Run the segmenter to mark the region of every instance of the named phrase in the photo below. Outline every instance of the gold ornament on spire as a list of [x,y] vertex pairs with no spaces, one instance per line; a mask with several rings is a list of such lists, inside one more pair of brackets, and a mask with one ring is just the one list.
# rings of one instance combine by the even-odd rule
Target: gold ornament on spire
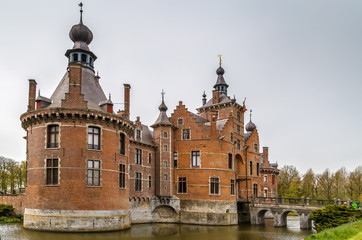
[[219,54],[218,56],[219,60],[219,65],[221,68],[222,61],[221,56],[223,55]]

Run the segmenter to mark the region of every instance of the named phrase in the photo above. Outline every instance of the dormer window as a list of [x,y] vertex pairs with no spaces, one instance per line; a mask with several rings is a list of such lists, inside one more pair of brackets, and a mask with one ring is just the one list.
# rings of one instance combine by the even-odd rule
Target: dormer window
[[141,138],[141,130],[136,130],[136,138]]
[[78,55],[79,54],[75,53],[73,55],[73,60],[74,62],[78,62]]
[[183,120],[184,119],[180,118],[178,120],[178,125],[183,125]]
[[254,152],[257,153],[258,151],[258,145],[256,144],[254,144]]
[[81,54],[81,61],[84,63],[86,63],[87,59],[87,55],[85,54]]

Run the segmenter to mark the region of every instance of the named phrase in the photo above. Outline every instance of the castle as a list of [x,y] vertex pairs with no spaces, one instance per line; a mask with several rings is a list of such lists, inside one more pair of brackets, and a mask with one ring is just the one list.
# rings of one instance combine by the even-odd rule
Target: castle
[[105,231],[129,228],[132,223],[157,222],[165,222],[216,225],[236,225],[241,217],[237,207],[238,203],[250,201],[252,196],[273,197],[277,195],[277,165],[269,163],[267,146],[260,151],[258,129],[251,120],[244,126],[245,105],[228,96],[228,85],[223,77],[225,70],[220,65],[216,72],[217,77],[211,99],[202,98],[202,106],[193,114],[181,101],[170,116],[163,96],[159,111],[159,116],[151,126],[143,125],[139,117],[133,122],[130,118],[130,103],[131,86],[124,83],[124,110],[114,113],[112,100],[104,94],[100,84],[100,77],[94,72],[94,63],[97,57],[89,48],[94,34],[82,23],[82,9],[80,22],[71,28],[69,35],[75,45],[64,54],[68,59],[67,71],[50,98],[36,94],[36,80],[29,79],[28,111],[21,115],[22,126],[26,132],[27,152],[27,180],[24,219],[24,227],[29,229],[55,231]]

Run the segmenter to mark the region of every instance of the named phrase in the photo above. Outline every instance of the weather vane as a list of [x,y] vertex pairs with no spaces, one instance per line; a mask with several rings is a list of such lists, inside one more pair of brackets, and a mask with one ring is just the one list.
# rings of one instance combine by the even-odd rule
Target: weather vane
[[82,16],[83,10],[82,9],[83,5],[81,1],[79,4],[80,8],[80,21],[82,24]]
[[219,54],[218,56],[219,60],[219,64],[221,68],[222,61],[221,56],[223,55]]

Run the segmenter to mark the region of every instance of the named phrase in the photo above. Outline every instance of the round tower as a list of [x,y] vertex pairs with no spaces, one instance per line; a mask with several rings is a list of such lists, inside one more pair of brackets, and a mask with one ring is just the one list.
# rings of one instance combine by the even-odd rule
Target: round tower
[[94,62],[97,56],[88,48],[94,36],[91,31],[82,23],[82,4],[80,4],[81,10],[80,23],[72,27],[69,35],[74,44],[73,48],[67,51],[65,55],[68,59],[68,69],[58,86],[50,98],[38,96],[36,108],[35,101],[36,84],[35,80],[29,80],[29,96],[28,111],[21,116],[22,126],[26,132],[27,148],[27,174],[26,203],[24,217],[24,227],[29,229],[51,231],[61,231],[78,232],[118,230],[130,227],[129,197],[127,177],[128,173],[127,164],[129,153],[129,138],[134,132],[134,124],[127,119],[114,113],[112,100],[106,97],[99,83],[99,76],[94,74]]

